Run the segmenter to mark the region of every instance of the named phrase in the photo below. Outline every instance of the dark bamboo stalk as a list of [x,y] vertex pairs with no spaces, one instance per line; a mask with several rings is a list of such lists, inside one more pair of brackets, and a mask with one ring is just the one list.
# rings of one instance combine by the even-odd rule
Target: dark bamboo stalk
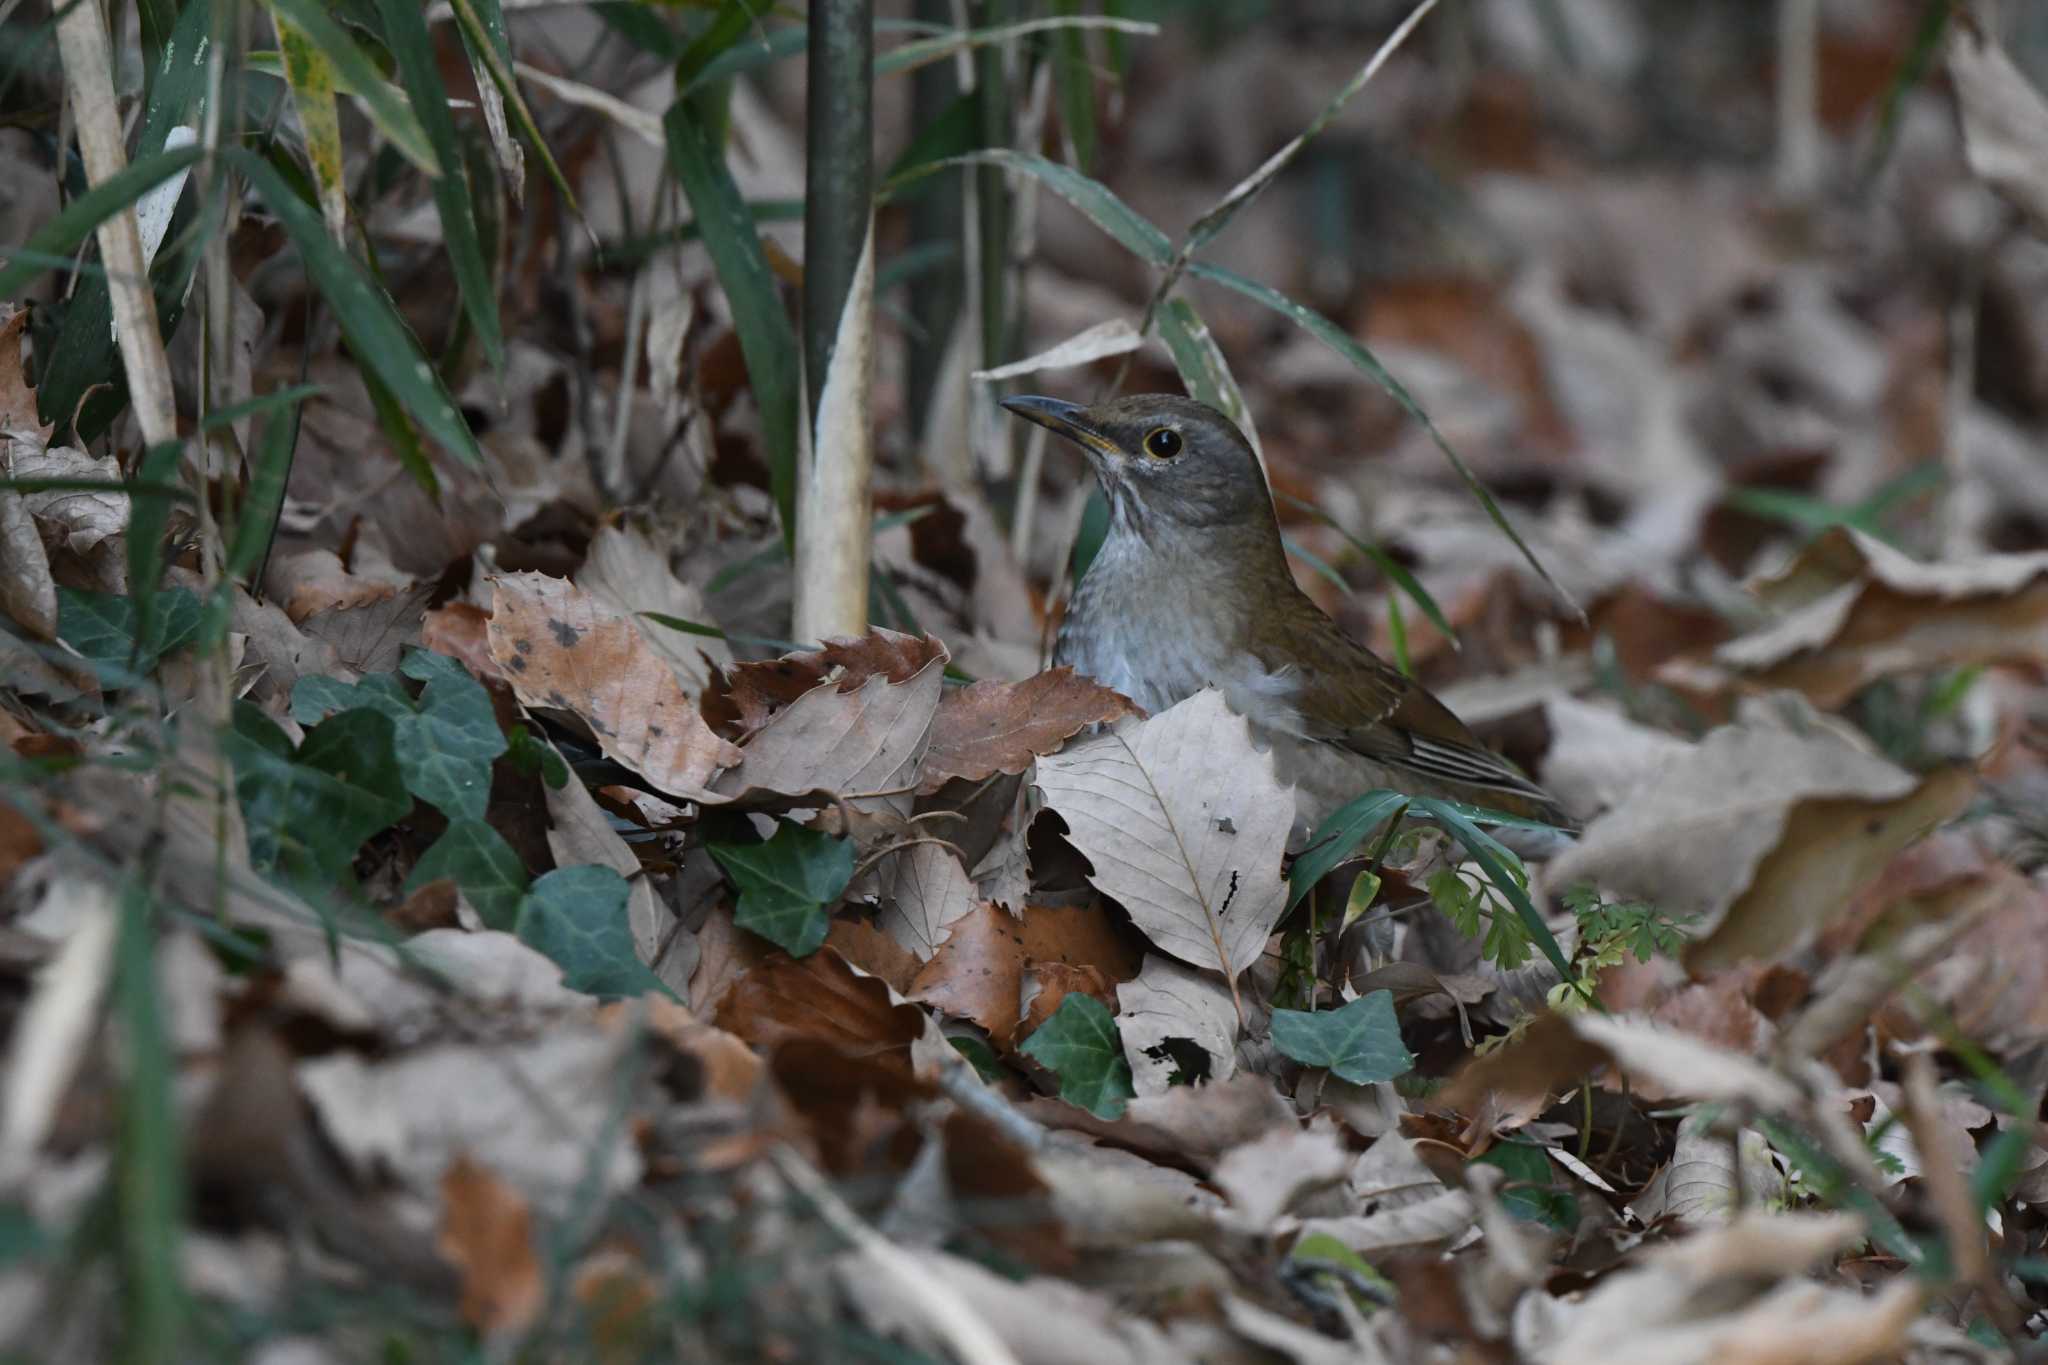
[[842,311],[865,242],[872,194],[873,0],[813,0],[809,7],[807,156],[805,220],[804,331],[807,389],[813,414],[817,409]]

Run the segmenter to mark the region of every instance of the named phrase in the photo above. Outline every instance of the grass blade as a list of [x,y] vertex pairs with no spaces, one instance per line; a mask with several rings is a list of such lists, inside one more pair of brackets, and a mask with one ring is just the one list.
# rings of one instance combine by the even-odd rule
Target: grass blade
[[490,4],[493,0],[450,0],[471,56],[483,65],[505,102],[513,118],[538,155],[547,174],[566,204],[580,221],[584,216],[573,191],[543,138],[528,106],[519,91],[509,61],[493,41],[491,32],[478,13],[478,4]]
[[448,173],[434,180],[432,188],[450,260],[465,309],[493,371],[503,374],[504,350],[494,282],[484,255],[463,158],[422,8],[412,0],[379,0],[379,9],[399,74],[426,136]]
[[1328,318],[1267,285],[1222,268],[1196,262],[1188,267],[1190,274],[1234,290],[1285,316],[1365,372],[1421,426],[1448,460],[1489,517],[1518,550],[1529,565],[1583,623],[1587,620],[1583,608],[1555,579],[1508,520],[1495,499],[1449,443],[1423,409],[1371,351]]
[[335,82],[346,85],[362,102],[373,123],[403,156],[428,175],[438,177],[444,172],[413,110],[384,79],[372,61],[318,0],[267,0],[274,16],[301,32],[332,66]]
[[1189,300],[1177,295],[1167,301],[1153,322],[1166,342],[1189,395],[1224,413],[1241,429],[1264,467],[1263,450],[1246,400],[1209,328]]
[[731,307],[749,377],[761,418],[774,499],[781,517],[785,547],[793,545],[798,403],[797,341],[747,207],[723,160],[685,100],[674,101],[664,120],[670,164],[682,186]]
[[313,284],[334,312],[357,364],[378,377],[421,424],[426,433],[454,455],[472,466],[481,465],[481,452],[457,404],[423,354],[389,298],[356,261],[336,247],[326,235],[319,217],[289,189],[281,176],[262,158],[242,148],[224,148],[220,155],[241,173],[283,226],[300,253]]
[[256,452],[256,462],[229,548],[227,574],[230,579],[246,583],[258,580],[271,543],[287,486],[302,415],[301,400],[317,390],[302,386],[255,401],[273,403],[284,397],[292,403],[288,409],[275,411],[268,419]]
[[1002,148],[989,148],[918,168],[904,181],[884,185],[884,192],[946,166],[968,164],[991,165],[1030,176],[1076,208],[1110,236],[1149,264],[1163,268],[1170,264],[1174,255],[1171,241],[1164,232],[1127,205],[1107,187],[1073,169],[1036,155]]

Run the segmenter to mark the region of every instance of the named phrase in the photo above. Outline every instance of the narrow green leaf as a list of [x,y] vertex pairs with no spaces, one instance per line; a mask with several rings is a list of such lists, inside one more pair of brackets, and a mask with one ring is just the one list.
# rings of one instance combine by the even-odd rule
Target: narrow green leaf
[[528,874],[518,855],[496,830],[479,818],[452,821],[442,835],[420,859],[404,887],[409,894],[444,876],[454,881],[488,928],[510,932],[517,928],[520,903],[528,889]]
[[455,125],[422,8],[415,0],[377,0],[387,39],[413,108],[437,157],[449,172],[433,181],[433,192],[451,264],[466,311],[493,371],[503,373],[504,349],[494,282],[484,254]]
[[1113,1017],[1101,1002],[1081,991],[1068,992],[1052,1015],[1022,1043],[1018,1051],[1046,1065],[1060,1080],[1060,1098],[1110,1122],[1121,1116],[1128,1101],[1135,1096],[1131,1073]]
[[[923,172],[974,150],[980,145],[979,113],[974,92],[970,90],[956,97],[914,134],[911,141],[882,178],[884,185],[903,184],[903,189],[892,196],[893,202],[904,203],[941,182],[926,177]],[[878,279],[878,290],[884,287]]]
[[1249,406],[1211,332],[1191,302],[1178,294],[1167,301],[1154,318],[1154,326],[1167,343],[1188,394],[1220,411],[1242,430],[1257,452],[1260,448]]
[[261,571],[274,535],[289,479],[302,412],[297,400],[307,394],[297,394],[287,410],[274,411],[267,421],[256,449],[255,466],[244,490],[243,502],[230,544],[227,569],[229,578],[246,584],[254,581]]
[[482,64],[501,94],[518,127],[539,157],[546,172],[572,213],[580,220],[583,214],[571,187],[542,136],[539,127],[517,86],[507,54],[502,51],[479,12],[479,5],[488,0],[450,0],[470,54]]
[[346,180],[333,66],[317,44],[301,29],[279,14],[273,18],[278,32],[283,75],[293,98],[324,220],[336,244],[346,241],[347,223]]
[[159,997],[156,960],[157,930],[147,892],[138,874],[126,880],[122,891],[112,991],[124,1072],[119,1093],[115,1177],[122,1296],[121,1331],[126,1341],[125,1360],[170,1362],[180,1358],[188,1307],[180,1256],[186,1176],[180,1150],[168,1029]]
[[628,917],[628,884],[618,872],[598,864],[556,869],[535,880],[519,905],[516,936],[563,968],[563,985],[597,998],[631,998],[657,991],[676,999],[675,993],[641,962],[635,952]]
[[221,156],[244,176],[285,229],[302,256],[314,285],[334,312],[357,364],[383,381],[437,442],[468,464],[480,465],[481,453],[458,406],[400,318],[388,295],[371,281],[360,265],[336,248],[325,233],[319,219],[266,161],[243,148],[222,148]]
[[[1076,168],[1085,173],[1092,172],[1096,151],[1095,97],[1094,74],[1089,61],[1086,30],[1077,26],[1069,26],[1058,31],[1053,59],[1053,72],[1062,121]],[[1061,18],[1077,18],[1081,12],[1080,0],[1055,0],[1055,7]]]
[[1370,834],[1401,814],[1409,799],[1393,790],[1378,789],[1355,798],[1331,813],[1315,830],[1303,852],[1294,860],[1289,872],[1289,909],[1296,905],[1321,878],[1346,859]]
[[373,123],[403,156],[428,175],[437,177],[445,172],[413,109],[408,105],[320,0],[265,0],[275,15],[302,32],[332,67],[336,83],[344,83],[361,100]]
[[1502,509],[1412,396],[1369,350],[1330,319],[1265,284],[1213,265],[1194,263],[1187,268],[1192,275],[1225,286],[1260,303],[1287,318],[1333,349],[1369,376],[1419,424],[1447,459],[1492,521],[1511,541],[1534,571],[1584,621],[1584,610],[1559,584],[1509,522]]
[[[19,250],[0,244],[0,253],[9,263],[0,269],[0,300],[13,298],[48,269],[47,261],[69,262],[71,254],[103,221],[175,175],[188,170],[204,155],[202,147],[190,146],[138,158],[119,173],[70,202],[61,213],[38,228]],[[106,292],[103,277],[99,287]]]
[[687,104],[678,98],[663,119],[670,164],[687,197],[732,310],[753,393],[760,413],[773,494],[782,521],[784,547],[793,546],[799,397],[797,342],[749,211],[724,162]]
[[[164,540],[171,506],[167,500],[153,498],[132,501],[126,544],[130,596],[136,606],[136,635],[147,640],[154,635],[153,607],[166,562]],[[175,478],[183,453],[183,442],[172,439],[148,448],[138,470],[139,481],[146,483],[169,483]]]
[[759,844],[713,843],[706,845],[741,893],[734,914],[735,923],[778,944],[797,958],[815,952],[829,932],[828,906],[842,894],[854,868],[854,843],[780,820],[771,839]]
[[1511,875],[1509,868],[1521,869],[1518,857],[1478,827],[1457,803],[1434,798],[1416,797],[1410,799],[1415,809],[1429,814],[1452,833],[1499,893],[1509,902],[1528,934],[1565,983],[1576,981],[1558,942],[1532,902],[1521,879]]
[[[1166,234],[1126,204],[1107,187],[1073,169],[1036,155],[1003,148],[987,148],[916,169],[911,180],[950,165],[991,165],[1032,177],[1070,204],[1127,249],[1150,264],[1164,269],[1173,259],[1173,245]],[[893,181],[884,191],[895,187]]]
[[1390,991],[1373,991],[1334,1010],[1307,1012],[1276,1008],[1272,1014],[1271,1035],[1274,1046],[1285,1055],[1307,1065],[1323,1067],[1349,1083],[1363,1085],[1392,1080],[1412,1070],[1415,1060],[1403,1043]]

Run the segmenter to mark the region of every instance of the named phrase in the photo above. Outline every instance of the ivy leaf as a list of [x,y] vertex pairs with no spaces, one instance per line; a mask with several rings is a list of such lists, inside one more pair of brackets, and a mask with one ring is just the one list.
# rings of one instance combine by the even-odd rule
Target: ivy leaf
[[1560,1188],[1552,1171],[1548,1155],[1541,1147],[1523,1141],[1502,1141],[1469,1164],[1488,1164],[1500,1168],[1509,1178],[1500,1191],[1501,1204],[1518,1218],[1538,1223],[1557,1231],[1567,1233],[1573,1231],[1578,1221],[1578,1205],[1568,1189]]
[[198,630],[203,612],[196,596],[185,588],[162,589],[151,596],[147,618],[147,637],[138,641],[143,616],[131,596],[58,588],[60,638],[79,652],[104,687],[130,686],[152,670],[160,658],[186,644]]
[[397,752],[407,791],[438,808],[453,821],[482,819],[488,806],[491,761],[507,750],[487,691],[455,660],[430,651],[413,650],[400,667],[406,675],[427,683],[419,698],[413,698],[396,674],[376,674],[352,684],[317,674],[300,679],[292,691],[292,717],[304,724],[332,711],[363,707],[386,715],[396,726]]
[[1126,1102],[1135,1096],[1131,1073],[1112,1014],[1099,1000],[1078,991],[1068,993],[1049,1019],[1030,1035],[1019,1050],[1052,1070],[1060,1080],[1060,1098],[1108,1121],[1122,1116]]
[[252,861],[260,868],[296,876],[312,874],[335,880],[345,874],[363,842],[403,818],[411,809],[395,755],[393,726],[388,717],[368,709],[347,710],[313,727],[295,754],[287,736],[257,708],[245,701],[235,708],[234,728],[224,740],[237,774],[237,793],[247,827]]
[[787,822],[779,822],[772,838],[758,844],[712,843],[707,846],[741,893],[733,916],[737,925],[769,939],[800,959],[817,950],[828,934],[830,917],[825,908],[841,894],[851,877],[856,856],[852,842]]
[[1402,1043],[1391,992],[1379,989],[1334,1010],[1311,1012],[1277,1009],[1273,1013],[1270,1036],[1282,1054],[1308,1065],[1322,1066],[1345,1081],[1361,1085],[1391,1080],[1411,1070],[1415,1060]]
[[464,819],[451,822],[445,832],[420,859],[404,886],[408,894],[442,877],[453,879],[489,929],[510,931],[516,927],[521,899],[528,888],[526,869],[518,855],[497,831],[484,821]]
[[637,997],[653,990],[676,996],[636,955],[627,916],[628,884],[621,875],[607,866],[588,864],[554,870],[535,880],[518,906],[516,936],[563,968],[563,985],[601,999]]

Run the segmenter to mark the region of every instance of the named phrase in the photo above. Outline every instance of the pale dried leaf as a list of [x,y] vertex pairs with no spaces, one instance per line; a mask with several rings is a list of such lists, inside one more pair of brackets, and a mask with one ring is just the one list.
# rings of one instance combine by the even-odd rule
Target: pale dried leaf
[[911,847],[885,864],[882,886],[884,905],[878,922],[882,930],[921,961],[930,961],[956,921],[973,912],[980,900],[957,856],[943,845],[928,843]]
[[886,793],[907,810],[909,790],[928,742],[943,683],[944,655],[940,653],[904,682],[894,683],[878,673],[850,692],[831,682],[811,688],[746,740],[738,767],[717,779],[716,790],[731,798],[754,789],[794,796],[822,790],[846,796]]
[[2048,149],[2048,101],[1968,11],[1952,25],[1946,59],[1961,118],[1965,156],[1972,171],[2028,213],[2038,231],[2048,231]]
[[1211,1173],[1211,1182],[1223,1191],[1244,1226],[1255,1231],[1267,1230],[1302,1197],[1340,1182],[1352,1161],[1334,1122],[1326,1118],[1304,1129],[1276,1130],[1224,1154]]
[[1092,883],[1119,902],[1154,944],[1189,963],[1219,970],[1232,982],[1257,956],[1285,907],[1286,888],[1278,873],[1293,815],[1292,794],[1274,779],[1271,756],[1252,747],[1246,720],[1229,712],[1219,692],[1207,688],[1156,717],[1120,728],[1038,761],[1034,783],[1068,826],[1068,838],[1093,864]]
[[1209,1080],[1225,1080],[1235,1072],[1238,1019],[1227,987],[1218,976],[1189,967],[1160,954],[1150,954],[1138,978],[1117,986],[1118,1028],[1138,1095],[1164,1094],[1170,1087],[1179,1063],[1162,1046],[1168,1038],[1186,1040],[1209,1055]]
[[1127,318],[1116,317],[1094,325],[1037,354],[993,368],[973,371],[971,377],[976,380],[990,382],[1019,377],[1044,370],[1071,368],[1131,352],[1143,345],[1143,338]]

